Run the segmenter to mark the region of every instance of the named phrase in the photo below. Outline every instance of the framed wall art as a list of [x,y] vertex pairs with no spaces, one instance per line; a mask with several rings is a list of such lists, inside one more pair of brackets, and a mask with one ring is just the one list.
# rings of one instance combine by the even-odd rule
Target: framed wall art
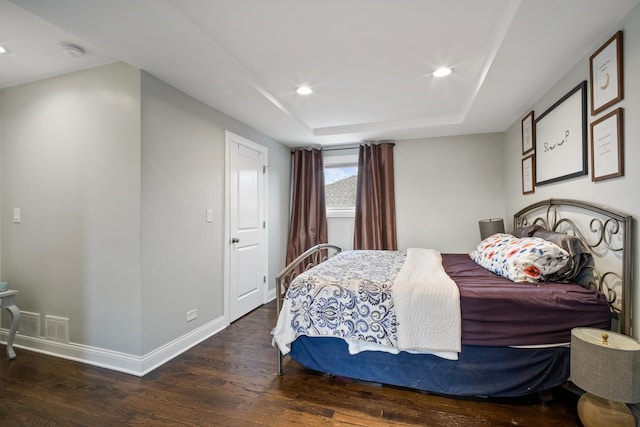
[[587,174],[587,97],[586,90],[587,82],[583,81],[547,110],[535,120],[535,185],[541,185],[555,182]]
[[532,111],[522,119],[522,153],[523,155],[533,151],[534,147],[535,132],[534,121],[534,112]]
[[619,31],[613,36],[599,49],[590,57],[590,83],[591,105],[591,115],[595,115],[604,110],[610,106],[623,99],[623,66],[622,31]]
[[531,154],[522,159],[522,194],[527,194],[534,193],[535,189],[534,185],[535,181],[535,169],[534,165],[535,161],[534,154]]
[[622,108],[618,108],[595,121],[591,124],[591,147],[592,181],[595,182],[625,175],[624,174],[623,137],[623,112]]

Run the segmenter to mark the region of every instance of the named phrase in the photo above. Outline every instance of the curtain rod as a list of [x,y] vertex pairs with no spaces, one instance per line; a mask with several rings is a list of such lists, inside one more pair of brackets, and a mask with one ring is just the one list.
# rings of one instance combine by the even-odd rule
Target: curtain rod
[[389,140],[383,140],[379,141],[366,141],[357,145],[340,147],[334,148],[323,148],[322,146],[318,147],[295,147],[291,149],[291,152],[301,149],[318,149],[322,151],[331,151],[354,150],[358,150],[361,145],[378,144],[386,143],[391,144],[395,147],[395,141]]
[[349,147],[330,148],[316,147],[296,147],[291,149],[291,152],[294,152],[296,150],[310,150],[314,149],[324,151],[331,151],[352,150],[358,150],[360,146],[351,146]]

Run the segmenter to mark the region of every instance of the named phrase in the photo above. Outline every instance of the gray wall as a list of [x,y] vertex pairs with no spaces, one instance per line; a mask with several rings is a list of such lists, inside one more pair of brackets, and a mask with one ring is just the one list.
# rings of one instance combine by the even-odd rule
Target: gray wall
[[[98,352],[108,360],[113,351],[116,359],[128,364],[130,355],[135,373],[141,357],[223,316],[224,186],[225,128],[269,148],[269,282],[272,289],[275,275],[284,265],[288,213],[289,149],[281,144],[182,93],[148,74],[121,62],[18,86],[0,91],[0,162],[1,183],[2,279],[19,291],[18,300],[21,310],[70,318],[71,348],[46,346],[45,350],[82,358],[83,351]],[[22,208],[22,224],[12,224],[13,207]],[[186,323],[186,311],[198,308],[198,319]],[[214,223],[205,223],[205,209],[214,209]],[[42,343],[34,343],[34,348],[43,348]]]
[[462,136],[398,141],[394,149],[397,228],[399,248],[420,247],[435,248],[443,252],[470,252],[480,240],[477,220],[493,217],[505,218],[503,170],[503,134],[483,134]]
[[[224,233],[224,204],[225,128],[269,148],[269,171],[269,265],[270,287],[275,288],[275,275],[284,265],[284,243],[287,227],[288,195],[289,173],[289,149],[246,126],[205,105],[148,74],[143,72],[142,79],[142,331],[143,353],[148,352],[175,338],[224,315],[223,273]],[[198,318],[191,322],[186,323],[186,312],[194,308],[198,309]],[[208,207],[213,209],[214,223],[205,223],[205,211]]]
[[[142,212],[141,216],[142,250],[142,350],[146,353],[191,330],[223,315],[223,272],[224,130],[208,118],[209,108],[147,74],[142,73]],[[194,308],[198,309],[198,318],[186,323],[186,312]],[[214,222],[208,223],[204,220],[207,207],[213,209]]]
[[[18,303],[23,310],[69,318],[71,340],[78,343],[133,354],[140,352],[140,151],[140,73],[122,62],[11,88],[0,91],[0,116],[3,122],[2,145],[2,276],[12,288],[19,290]],[[14,225],[11,212],[17,207],[22,209],[22,222]]]
[[[556,183],[535,187],[535,194],[521,195],[521,125],[519,121],[513,124],[505,134],[505,174],[507,211],[512,214],[527,205],[536,201],[549,198],[570,198],[584,200],[619,210],[635,217],[634,243],[638,244],[639,227],[637,221],[640,216],[640,199],[637,192],[640,187],[640,169],[637,161],[640,157],[640,146],[637,142],[640,137],[640,123],[637,119],[640,115],[640,80],[636,77],[640,72],[640,6],[637,6],[618,26],[602,37],[589,53],[577,63],[573,69],[552,86],[531,108],[535,111],[536,117],[540,115],[580,82],[589,79],[589,56],[594,52],[618,30],[623,30],[624,84],[624,99],[595,117],[591,116],[588,105],[588,119],[589,123],[618,107],[624,107],[624,138],[625,176],[595,183],[591,181],[591,169],[589,156],[589,175]],[[634,334],[637,338],[640,325],[639,309],[640,305],[640,292],[634,292]],[[636,288],[640,282],[640,251],[636,250],[634,261],[635,265],[634,282]],[[522,117],[529,111],[522,111]]]

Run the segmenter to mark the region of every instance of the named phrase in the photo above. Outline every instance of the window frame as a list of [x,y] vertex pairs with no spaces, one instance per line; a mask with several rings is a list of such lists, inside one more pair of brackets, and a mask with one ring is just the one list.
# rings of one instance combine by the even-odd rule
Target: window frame
[[[358,153],[353,154],[332,156],[323,156],[323,172],[325,167],[353,166],[358,167]],[[327,206],[326,211],[327,218],[355,218],[355,206],[351,208],[331,208]]]

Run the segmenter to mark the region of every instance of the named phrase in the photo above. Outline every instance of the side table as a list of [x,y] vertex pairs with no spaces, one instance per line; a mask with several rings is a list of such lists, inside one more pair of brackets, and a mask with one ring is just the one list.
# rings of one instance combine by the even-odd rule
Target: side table
[[20,311],[15,303],[15,295],[19,292],[16,290],[8,290],[0,293],[0,308],[6,308],[11,314],[12,320],[7,341],[7,346],[6,348],[9,359],[13,359],[17,356],[13,348],[13,342],[20,323]]

